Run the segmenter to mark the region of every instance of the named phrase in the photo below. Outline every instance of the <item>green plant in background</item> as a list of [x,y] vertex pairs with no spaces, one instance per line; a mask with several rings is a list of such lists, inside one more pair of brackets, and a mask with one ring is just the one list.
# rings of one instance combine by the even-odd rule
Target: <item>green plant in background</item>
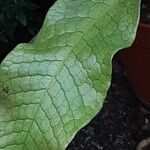
[[[15,38],[14,40],[15,32],[16,34],[18,28],[21,29],[25,28],[27,33],[35,35],[33,34],[35,33],[37,28],[34,24],[36,19],[35,18],[34,11],[37,10],[38,6],[28,0],[4,0],[6,1],[1,1],[0,6],[0,49],[1,49],[5,48],[6,44],[13,42],[14,42]],[[19,34],[18,32],[17,34]]]
[[141,18],[141,22],[148,24],[150,24],[150,0],[142,0],[142,5]]
[[[20,44],[5,58],[0,67],[0,149],[11,150],[59,150],[63,150],[72,139],[77,132],[85,125],[100,111],[110,85],[112,68],[111,61],[113,56],[118,50],[131,45],[135,37],[139,16],[139,0],[79,0],[58,0],[51,8],[47,15],[42,28],[32,43],[26,44]],[[20,21],[20,23],[25,21]]]

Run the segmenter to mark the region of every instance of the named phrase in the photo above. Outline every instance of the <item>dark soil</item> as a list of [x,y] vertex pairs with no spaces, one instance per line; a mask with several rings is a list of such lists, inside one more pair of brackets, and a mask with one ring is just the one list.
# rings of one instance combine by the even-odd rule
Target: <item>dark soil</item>
[[150,115],[145,112],[138,101],[132,89],[121,64],[119,60],[117,54],[113,61],[113,68],[112,83],[105,101],[104,105],[102,109],[96,117],[85,127],[79,131],[79,132],[72,141],[66,150],[134,150],[138,142],[147,137],[150,136]]

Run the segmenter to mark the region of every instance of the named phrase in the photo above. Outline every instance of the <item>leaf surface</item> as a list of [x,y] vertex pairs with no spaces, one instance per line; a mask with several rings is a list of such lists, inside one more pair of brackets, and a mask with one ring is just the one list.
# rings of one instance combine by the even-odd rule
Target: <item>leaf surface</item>
[[114,54],[120,49],[131,45],[135,37],[138,19],[139,19],[139,0],[58,0],[50,9],[46,17],[42,28],[32,43],[24,44],[20,44],[5,58],[0,67],[0,149],[9,150],[64,150],[77,132],[85,125],[100,111],[110,85],[112,68],[111,61]]

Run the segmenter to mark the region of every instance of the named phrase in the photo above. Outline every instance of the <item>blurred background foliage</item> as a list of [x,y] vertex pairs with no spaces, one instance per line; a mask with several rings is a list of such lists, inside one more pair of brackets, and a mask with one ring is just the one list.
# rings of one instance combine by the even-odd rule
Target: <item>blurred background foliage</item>
[[141,22],[148,24],[150,24],[150,0],[142,0],[141,11]]
[[56,1],[54,0],[0,0],[0,62],[18,43],[27,42],[31,40],[38,32],[41,27],[46,14],[46,13],[51,5]]
[[[49,8],[56,0],[0,0],[0,61],[19,43],[26,42],[30,41],[38,32],[41,27],[46,14]],[[141,21],[145,23],[150,23],[150,0],[142,0],[142,4]]]

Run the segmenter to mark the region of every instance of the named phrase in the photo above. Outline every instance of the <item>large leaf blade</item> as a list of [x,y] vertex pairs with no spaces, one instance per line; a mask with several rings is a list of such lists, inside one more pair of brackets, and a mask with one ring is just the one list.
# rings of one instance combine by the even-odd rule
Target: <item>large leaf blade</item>
[[49,11],[47,15],[42,29],[32,43],[19,45],[5,58],[0,67],[0,93],[1,97],[0,112],[0,148],[3,149],[53,149],[64,149],[78,130],[82,128],[86,124],[96,115],[102,106],[105,97],[110,84],[111,76],[111,59],[115,52],[124,47],[130,46],[134,39],[137,25],[139,8],[139,1],[135,0],[126,1],[122,0],[89,0],[85,1],[79,0],[58,0],[55,4]]

